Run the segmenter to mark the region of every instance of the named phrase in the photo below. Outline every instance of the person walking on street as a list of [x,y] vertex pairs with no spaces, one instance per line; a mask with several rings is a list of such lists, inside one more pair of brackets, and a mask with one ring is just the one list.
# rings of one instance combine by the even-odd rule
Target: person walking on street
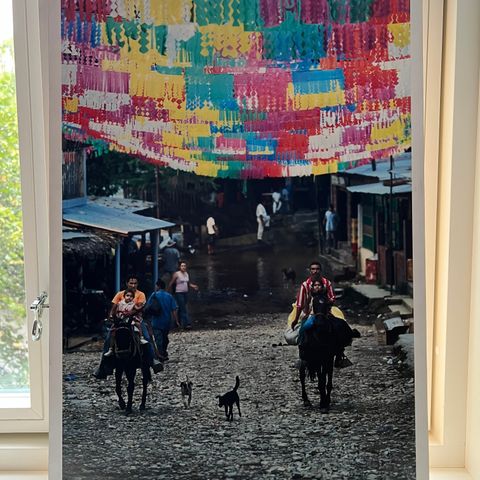
[[173,293],[178,306],[178,313],[181,324],[184,329],[191,329],[191,321],[189,317],[187,308],[189,287],[198,292],[199,288],[196,284],[191,283],[187,269],[187,263],[182,260],[179,263],[179,270],[174,273],[170,281],[168,288]]
[[216,237],[218,234],[218,227],[216,226],[215,219],[211,216],[207,218],[206,225],[208,237],[207,242],[207,247],[208,255],[210,255],[214,254],[214,250]]
[[166,241],[164,250],[163,251],[163,263],[161,276],[163,277],[166,273],[168,276],[169,281],[178,268],[178,263],[180,259],[180,252],[176,247],[176,243],[169,236]]
[[149,318],[152,327],[154,339],[160,356],[160,361],[168,360],[167,348],[169,343],[168,335],[173,321],[180,328],[178,316],[178,306],[173,296],[169,293],[165,291],[166,286],[164,280],[158,279],[155,286],[155,292],[152,293],[147,302],[145,307],[145,311]]
[[263,238],[264,230],[270,226],[270,217],[267,213],[261,199],[256,208],[256,217],[258,226],[257,233],[257,242],[263,242]]
[[331,203],[329,207],[325,214],[323,222],[325,226],[326,237],[327,245],[327,253],[331,253],[331,249],[336,249],[336,233],[338,222],[338,216],[336,213],[332,204]]
[[291,209],[290,204],[290,193],[289,189],[286,184],[282,189],[281,192],[281,200],[283,204],[284,208],[284,212],[289,213],[290,213]]
[[272,191],[272,211],[273,215],[279,214],[282,207],[281,195],[278,191],[274,191],[273,193]]

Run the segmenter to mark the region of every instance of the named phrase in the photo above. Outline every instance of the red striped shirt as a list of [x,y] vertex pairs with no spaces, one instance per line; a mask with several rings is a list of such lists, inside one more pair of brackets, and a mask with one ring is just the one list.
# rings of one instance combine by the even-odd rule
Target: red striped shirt
[[[307,280],[302,283],[298,294],[296,302],[297,309],[306,311],[309,308],[310,302],[312,283],[311,276]],[[322,284],[326,289],[327,297],[330,302],[333,303],[335,302],[335,296],[332,285],[330,281],[324,277],[321,277]]]

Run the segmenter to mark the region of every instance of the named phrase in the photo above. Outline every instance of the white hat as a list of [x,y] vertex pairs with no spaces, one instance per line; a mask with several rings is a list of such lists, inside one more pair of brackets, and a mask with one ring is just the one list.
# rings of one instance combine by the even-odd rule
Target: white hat
[[173,241],[169,235],[166,235],[166,237],[162,239],[162,241],[159,246],[160,249],[162,249],[168,246],[171,246],[176,243]]

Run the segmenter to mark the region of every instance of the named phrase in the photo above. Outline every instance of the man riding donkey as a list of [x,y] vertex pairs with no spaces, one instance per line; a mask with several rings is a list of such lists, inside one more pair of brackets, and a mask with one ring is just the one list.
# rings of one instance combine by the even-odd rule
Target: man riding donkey
[[[146,350],[147,360],[149,365],[154,367],[154,371],[160,371],[160,366],[161,362],[155,358],[154,348],[152,344],[152,340],[148,330],[147,325],[141,318],[141,314],[146,302],[145,294],[138,289],[138,278],[134,275],[130,275],[127,280],[126,285],[126,289],[118,292],[112,300],[112,305],[109,314],[109,320],[115,320],[118,316],[127,319],[131,316],[134,321],[134,330],[139,336],[139,340],[140,344],[149,344]],[[113,352],[114,344],[115,326],[115,321],[109,330],[105,339],[101,362],[100,365],[93,374],[96,378],[103,379],[109,374],[112,373],[110,368],[106,367],[104,363],[104,357],[108,359]]]
[[[298,323],[301,314],[303,313],[302,324],[300,328],[300,333],[298,339],[300,350],[305,339],[305,331],[313,327],[315,322],[313,314],[312,299],[323,291],[331,308],[334,304],[336,299],[334,291],[331,282],[326,278],[321,275],[321,264],[317,261],[312,261],[309,267],[310,275],[301,285],[296,301],[296,311],[294,319],[291,325],[292,331]],[[348,358],[344,355],[344,347],[340,347],[335,356],[335,367],[342,368],[352,364]],[[336,324],[340,334],[343,326],[340,322],[344,322],[339,320]]]

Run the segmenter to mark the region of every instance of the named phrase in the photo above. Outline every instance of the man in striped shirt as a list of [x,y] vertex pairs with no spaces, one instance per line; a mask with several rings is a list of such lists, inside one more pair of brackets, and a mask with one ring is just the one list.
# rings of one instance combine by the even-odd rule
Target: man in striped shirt
[[[309,268],[310,272],[310,276],[301,284],[299,292],[297,296],[296,305],[297,309],[295,318],[292,324],[292,329],[295,327],[302,311],[308,316],[310,306],[312,282],[313,277],[321,274],[321,264],[317,261],[312,261]],[[322,283],[326,290],[327,297],[332,305],[335,301],[335,296],[331,282],[323,276],[321,276]]]
[[[319,277],[326,291],[327,298],[331,305],[333,305],[335,301],[335,296],[331,282],[321,275],[321,265],[317,260],[310,263],[310,275],[301,285],[300,290],[297,296],[296,307],[296,315],[291,327],[293,329],[298,322],[298,320],[302,311],[304,312],[304,317],[310,314],[310,304],[312,297],[311,293],[313,281],[318,282]],[[344,348],[340,348],[335,357],[335,367],[340,368],[351,365],[353,364],[348,360],[344,354]]]

